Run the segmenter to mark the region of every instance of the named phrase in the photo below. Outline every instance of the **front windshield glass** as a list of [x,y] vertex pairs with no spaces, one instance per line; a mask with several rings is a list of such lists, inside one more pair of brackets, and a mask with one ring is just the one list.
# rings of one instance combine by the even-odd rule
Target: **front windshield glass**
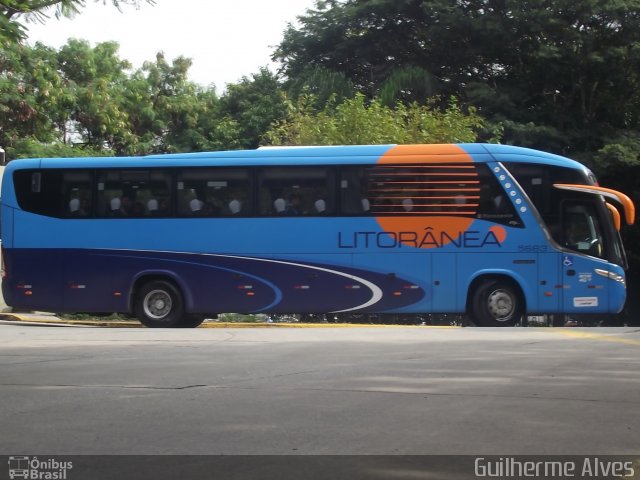
[[563,220],[562,245],[566,248],[588,255],[604,258],[605,246],[605,237],[594,205],[582,203],[566,202],[563,209]]
[[[505,162],[509,170],[536,208],[551,238],[562,247],[608,260],[626,268],[627,262],[619,235],[614,227],[610,212],[607,210],[604,199],[599,195],[590,194],[554,188],[553,184],[593,185],[597,181],[591,172],[586,173],[581,170],[547,165]],[[574,237],[581,231],[586,233],[582,239]]]

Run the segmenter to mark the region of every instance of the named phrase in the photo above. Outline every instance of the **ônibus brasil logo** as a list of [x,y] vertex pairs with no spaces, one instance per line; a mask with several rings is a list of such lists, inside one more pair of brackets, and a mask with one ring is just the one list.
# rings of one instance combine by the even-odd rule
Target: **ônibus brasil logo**
[[68,479],[68,470],[73,469],[73,462],[67,461],[59,461],[52,458],[40,459],[36,456],[31,457],[27,456],[10,456],[8,462],[9,476],[11,480],[18,479],[45,480],[64,480]]

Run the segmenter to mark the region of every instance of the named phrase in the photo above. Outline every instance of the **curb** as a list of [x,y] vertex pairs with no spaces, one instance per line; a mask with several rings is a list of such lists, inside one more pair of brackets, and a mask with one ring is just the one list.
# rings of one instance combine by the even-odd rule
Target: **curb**
[[59,318],[52,314],[24,313],[12,313],[4,312],[0,314],[0,320],[17,321],[33,322],[56,323],[64,323],[65,321]]
[[[319,329],[334,328],[412,328],[451,329],[464,328],[460,326],[412,325],[355,324],[337,323],[264,323],[220,322],[212,321],[201,324],[198,328],[315,328]],[[9,313],[2,313],[0,316],[0,321],[5,321],[56,325],[101,327],[112,328],[145,328],[137,321],[115,321],[93,320],[65,320],[52,315],[27,314]]]
[[46,324],[52,325],[81,326],[110,327],[128,327],[132,328],[139,327],[143,327],[137,322],[115,321],[111,322],[96,320],[65,320],[51,314],[32,314],[10,313],[2,313],[0,316],[0,321],[5,321],[29,323]]

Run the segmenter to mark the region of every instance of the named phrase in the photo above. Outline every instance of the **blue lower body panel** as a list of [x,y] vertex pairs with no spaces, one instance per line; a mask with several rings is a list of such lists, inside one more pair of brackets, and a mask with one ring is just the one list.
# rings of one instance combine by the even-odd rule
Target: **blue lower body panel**
[[2,285],[5,302],[13,307],[59,311],[129,312],[136,281],[144,277],[159,276],[172,279],[180,288],[184,296],[187,311],[201,313],[231,312],[248,313],[269,312],[273,313],[380,312],[406,311],[423,299],[425,292],[421,285],[394,275],[345,266],[272,257],[262,258],[233,255],[117,250],[59,249],[5,249],[7,275]]

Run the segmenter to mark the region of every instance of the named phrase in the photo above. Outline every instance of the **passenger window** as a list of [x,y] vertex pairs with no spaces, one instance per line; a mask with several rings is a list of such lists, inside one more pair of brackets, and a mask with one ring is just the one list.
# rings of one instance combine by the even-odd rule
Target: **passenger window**
[[335,210],[333,190],[334,178],[334,169],[323,167],[273,167],[262,170],[260,177],[259,199],[261,215],[286,216],[323,216],[333,214]]
[[349,214],[401,215],[441,215],[474,216],[478,210],[480,198],[480,184],[477,172],[473,165],[430,165],[403,165],[362,167],[344,170],[341,180],[342,202],[343,212]]
[[180,172],[177,181],[178,203],[178,213],[182,216],[210,217],[231,216],[247,216],[252,214],[252,192],[250,172],[245,169],[223,168],[209,169],[187,169]]
[[483,219],[515,227],[522,227],[524,226],[511,200],[504,189],[486,165],[481,164],[477,166],[478,178],[480,185],[479,201],[476,218]]
[[62,181],[62,194],[63,202],[61,216],[72,218],[86,218],[92,216],[93,192],[93,175],[87,171],[64,171]]
[[14,173],[14,181],[18,203],[24,211],[52,217],[71,218],[86,218],[91,216],[93,191],[92,184],[92,172],[87,170],[19,170]]
[[495,222],[518,226],[522,224],[511,202],[498,182],[485,165],[459,164],[426,164],[424,165],[403,165],[348,167],[342,170],[340,182],[342,214],[351,215],[392,215],[396,216],[419,215],[462,216],[486,219]]
[[341,212],[346,215],[368,215],[371,210],[371,205],[367,186],[366,171],[365,167],[346,167],[341,170],[340,186]]
[[97,185],[98,195],[98,214],[102,217],[121,218],[162,217],[171,216],[170,172],[162,170],[104,170],[98,172],[98,181]]

